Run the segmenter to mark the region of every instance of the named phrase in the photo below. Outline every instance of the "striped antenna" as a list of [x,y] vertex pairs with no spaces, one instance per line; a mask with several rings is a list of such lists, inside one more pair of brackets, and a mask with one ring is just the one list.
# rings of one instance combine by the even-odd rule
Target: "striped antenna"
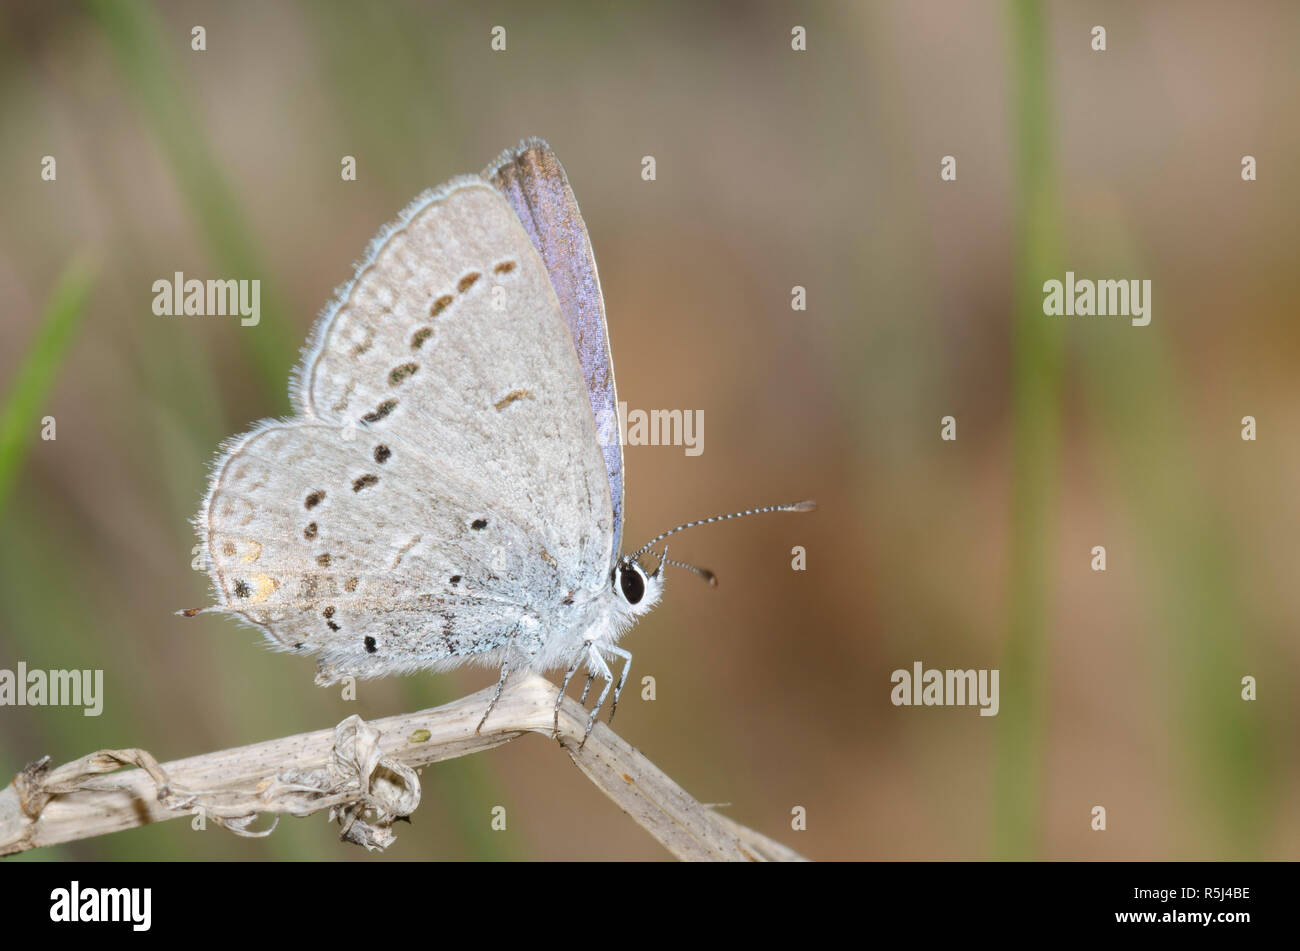
[[718,583],[716,574],[710,570],[702,568],[682,562],[666,558],[664,563],[690,571],[703,579],[712,587],[716,587]]
[[[817,508],[814,500],[804,500],[793,503],[761,507],[684,523],[657,536],[637,551],[626,557],[635,559],[663,540],[675,534],[690,528],[747,516],[772,512],[810,512]],[[691,566],[678,565],[685,568]]]

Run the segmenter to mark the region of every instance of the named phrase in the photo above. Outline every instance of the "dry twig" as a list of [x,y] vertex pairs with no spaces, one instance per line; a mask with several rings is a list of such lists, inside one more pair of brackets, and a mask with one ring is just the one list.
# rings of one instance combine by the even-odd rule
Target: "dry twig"
[[[353,715],[336,727],[161,764],[143,749],[103,750],[51,770],[47,759],[28,765],[0,795],[0,855],[90,837],[198,813],[242,835],[265,835],[247,828],[262,813],[303,816],[325,809],[343,825],[342,838],[372,848],[383,848],[393,840],[391,822],[410,814],[420,802],[417,768],[498,746],[529,732],[551,735],[556,687],[535,673],[512,677],[481,733],[474,732],[495,686],[438,708],[366,723]],[[559,719],[561,744],[588,778],[674,855],[683,860],[801,860],[796,852],[701,805],[610,729],[600,723],[579,750],[588,713],[572,698],[564,700]],[[118,772],[126,764],[140,768]]]

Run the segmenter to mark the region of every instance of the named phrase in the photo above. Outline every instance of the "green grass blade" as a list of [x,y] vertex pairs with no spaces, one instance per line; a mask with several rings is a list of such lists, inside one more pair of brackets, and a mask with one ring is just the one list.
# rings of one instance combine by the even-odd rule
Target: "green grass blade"
[[1002,859],[1030,859],[1038,854],[1046,709],[1046,646],[1059,457],[1062,345],[1060,326],[1047,320],[1042,311],[1041,282],[1055,272],[1061,259],[1060,217],[1056,203],[1048,62],[1050,45],[1043,7],[1037,0],[1014,0],[1011,6],[1012,87],[1019,195],[1016,221],[1015,308],[1013,331],[1013,442],[1012,523],[1010,533],[1010,628],[1001,667],[1002,701],[994,784],[993,854]]
[[85,259],[76,259],[66,267],[52,293],[29,351],[22,360],[0,406],[0,514],[4,511],[21,467],[40,429],[40,412],[70,344],[83,318],[94,277],[94,267]]

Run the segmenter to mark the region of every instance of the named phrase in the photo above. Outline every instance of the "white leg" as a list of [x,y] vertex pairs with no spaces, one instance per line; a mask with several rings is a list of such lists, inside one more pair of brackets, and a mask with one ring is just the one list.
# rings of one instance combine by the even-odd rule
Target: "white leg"
[[569,684],[577,668],[583,659],[591,645],[590,640],[576,653],[573,661],[567,670],[555,703],[554,712],[554,719],[553,736],[558,739],[558,715]]
[[624,665],[614,692],[610,714],[607,722],[612,723],[615,714],[622,690],[625,685],[632,660],[632,656],[630,652],[620,648],[612,646],[606,649],[624,659]]
[[[593,645],[589,650],[597,666],[597,672],[605,678],[605,684],[592,709],[587,723],[580,749],[584,746],[597,720],[600,711],[615,684],[614,676],[601,654],[603,650],[625,659],[625,666],[618,683],[618,690],[621,690],[631,656],[627,651],[612,645],[601,645],[597,647]],[[589,658],[589,667],[593,666],[593,660]]]

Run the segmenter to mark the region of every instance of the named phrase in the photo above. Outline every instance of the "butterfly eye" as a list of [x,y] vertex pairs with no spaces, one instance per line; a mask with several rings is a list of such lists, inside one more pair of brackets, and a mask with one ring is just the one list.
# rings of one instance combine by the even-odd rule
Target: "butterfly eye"
[[617,573],[617,580],[623,598],[631,605],[637,605],[645,595],[645,580],[641,571],[636,565],[619,566]]

